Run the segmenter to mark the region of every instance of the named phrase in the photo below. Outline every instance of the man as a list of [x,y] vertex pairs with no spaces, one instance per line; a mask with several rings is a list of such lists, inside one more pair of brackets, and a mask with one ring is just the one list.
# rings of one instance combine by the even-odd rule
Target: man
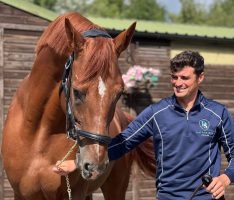
[[[157,196],[157,200],[186,200],[201,182],[201,177],[206,174],[212,175],[213,180],[206,190],[201,189],[193,199],[196,200],[205,200],[218,199],[225,194],[225,189],[234,179],[234,126],[232,118],[225,106],[214,101],[204,97],[199,88],[204,79],[204,59],[198,52],[188,51],[184,51],[173,58],[170,65],[171,73],[171,81],[174,92],[173,96],[163,99],[159,102],[151,105],[144,110],[123,132],[114,138],[109,146],[109,157],[111,161],[117,159],[151,136],[153,137],[156,158],[157,172],[156,176]],[[62,175],[75,170],[75,165],[74,161],[68,161],[58,168],[55,166],[54,171]],[[229,164],[224,173],[220,175],[221,160],[220,145],[222,145]]]

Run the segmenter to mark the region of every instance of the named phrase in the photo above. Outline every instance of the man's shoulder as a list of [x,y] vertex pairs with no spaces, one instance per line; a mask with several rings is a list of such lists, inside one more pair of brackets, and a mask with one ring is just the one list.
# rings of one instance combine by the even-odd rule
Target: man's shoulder
[[154,103],[151,105],[153,110],[157,110],[157,111],[166,109],[172,106],[172,97],[168,97],[164,98],[160,100],[159,101]]
[[213,99],[205,98],[205,101],[202,102],[204,106],[214,108],[218,108],[222,109],[225,108],[225,105],[222,103],[218,101]]
[[210,111],[215,113],[220,116],[223,112],[225,109],[226,111],[226,106],[220,102],[216,100],[206,98],[205,101],[202,101],[202,106],[203,104],[204,108]]

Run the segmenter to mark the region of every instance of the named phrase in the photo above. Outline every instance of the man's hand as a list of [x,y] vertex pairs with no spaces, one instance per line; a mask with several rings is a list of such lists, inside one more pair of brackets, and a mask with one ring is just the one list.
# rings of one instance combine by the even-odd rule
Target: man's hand
[[214,199],[218,199],[222,197],[225,193],[225,191],[226,187],[230,184],[230,180],[227,175],[223,174],[217,177],[214,177],[212,182],[210,184],[206,189],[207,192],[211,193]]
[[68,160],[64,161],[61,165],[60,162],[62,161],[57,161],[55,166],[53,167],[53,171],[58,174],[64,176],[74,171],[75,169],[76,171],[76,165],[75,160]]

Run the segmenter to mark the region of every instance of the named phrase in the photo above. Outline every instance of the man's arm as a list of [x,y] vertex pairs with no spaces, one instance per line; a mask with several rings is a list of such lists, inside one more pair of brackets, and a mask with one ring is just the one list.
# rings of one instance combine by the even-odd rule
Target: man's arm
[[149,106],[133,121],[132,121],[124,131],[113,138],[110,144],[109,143],[108,152],[109,160],[115,160],[119,158],[134,148],[139,144],[143,142],[147,139],[153,134],[152,127],[153,115],[151,106]]
[[217,177],[214,177],[212,182],[211,183],[206,189],[208,192],[212,193],[212,194],[215,199],[219,199],[221,197],[225,194],[225,190],[227,186],[234,182],[234,123],[232,117],[225,107],[222,118],[221,135],[220,140],[224,150],[225,155],[229,163],[227,168],[226,168],[224,173]]
[[221,139],[221,143],[223,147],[225,155],[229,163],[227,168],[225,169],[224,174],[226,174],[229,179],[230,179],[231,183],[234,183],[234,123],[231,114],[225,109],[223,114],[222,121],[222,130]]

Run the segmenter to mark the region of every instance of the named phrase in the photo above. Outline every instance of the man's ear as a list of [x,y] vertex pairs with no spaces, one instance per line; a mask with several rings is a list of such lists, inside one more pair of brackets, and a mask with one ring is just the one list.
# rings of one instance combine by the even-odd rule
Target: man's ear
[[203,72],[199,75],[198,80],[198,82],[200,85],[203,81],[205,77],[205,73]]
[[75,29],[70,22],[71,21],[67,18],[65,18],[65,29],[67,37],[68,45],[69,49],[70,47],[72,51],[79,52],[80,48],[81,49],[85,42],[85,40],[81,34],[75,30]]
[[118,56],[122,53],[121,52],[125,50],[128,46],[131,41],[132,38],[135,30],[136,24],[136,22],[134,22],[128,29],[122,32],[117,36],[114,39],[114,41],[116,49]]

